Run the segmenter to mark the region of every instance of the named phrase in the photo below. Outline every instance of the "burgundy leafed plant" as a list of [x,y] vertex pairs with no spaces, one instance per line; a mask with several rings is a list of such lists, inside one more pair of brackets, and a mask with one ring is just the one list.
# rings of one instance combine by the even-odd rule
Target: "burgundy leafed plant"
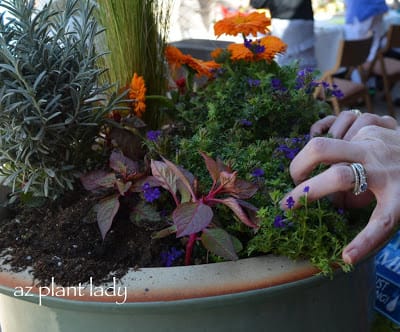
[[[157,180],[159,185],[170,192],[175,202],[176,207],[172,214],[173,222],[173,228],[177,237],[190,236],[186,246],[185,264],[190,264],[193,247],[196,241],[200,239],[204,247],[213,253],[226,259],[234,260],[238,259],[236,252],[240,250],[234,246],[235,240],[229,233],[216,225],[213,221],[214,214],[212,208],[218,204],[223,204],[230,208],[238,219],[248,226],[257,229],[258,225],[256,217],[256,207],[244,201],[252,197],[257,192],[257,185],[237,178],[237,174],[219,160],[215,161],[205,153],[201,153],[205,161],[208,170],[213,181],[211,188],[207,195],[198,195],[195,177],[190,173],[167,160],[160,161],[152,160],[151,165],[153,177]],[[157,236],[162,237],[165,232],[161,231]]]
[[144,174],[139,172],[139,164],[126,157],[119,151],[113,151],[110,156],[109,163],[110,171],[100,170],[93,171],[81,177],[81,181],[85,189],[94,192],[107,189],[114,189],[111,194],[109,194],[100,200],[96,206],[98,224],[103,240],[111,227],[114,219],[120,207],[120,198],[125,195],[130,191],[138,191],[138,189],[133,185],[137,179],[144,177]]

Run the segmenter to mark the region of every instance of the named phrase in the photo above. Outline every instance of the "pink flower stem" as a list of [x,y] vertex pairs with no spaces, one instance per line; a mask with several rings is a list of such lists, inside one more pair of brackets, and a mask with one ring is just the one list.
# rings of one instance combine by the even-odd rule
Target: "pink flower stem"
[[190,235],[188,241],[186,245],[185,261],[185,265],[191,265],[191,261],[193,250],[193,248],[197,238],[197,234],[195,233],[191,234]]

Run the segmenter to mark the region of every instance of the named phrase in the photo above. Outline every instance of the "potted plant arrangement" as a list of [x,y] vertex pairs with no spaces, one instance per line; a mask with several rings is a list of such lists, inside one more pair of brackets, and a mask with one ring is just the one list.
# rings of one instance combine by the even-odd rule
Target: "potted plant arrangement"
[[[303,208],[293,210],[293,198],[287,198],[287,211],[281,211],[280,200],[293,185],[288,170],[289,162],[309,139],[307,134],[310,124],[331,110],[325,102],[314,99],[312,92],[318,84],[323,84],[329,95],[338,91],[315,80],[312,70],[294,66],[279,67],[273,57],[286,50],[286,45],[276,37],[255,38],[258,33],[266,33],[270,21],[262,14],[239,15],[215,23],[215,34],[243,35],[244,41],[213,52],[211,61],[199,60],[166,43],[168,4],[150,0],[137,1],[99,0],[98,7],[87,1],[68,0],[60,10],[50,4],[37,11],[29,0],[5,0],[0,5],[11,14],[11,18],[2,17],[0,39],[0,151],[2,182],[7,189],[0,233],[2,256],[0,320],[4,331],[143,331],[196,330],[241,331],[247,328],[257,331],[369,331],[374,288],[373,258],[353,267],[344,264],[340,257],[342,248],[362,226],[363,218],[358,212],[336,210],[327,199],[307,204],[307,195],[313,188],[304,187]],[[100,51],[106,44],[112,53]]]

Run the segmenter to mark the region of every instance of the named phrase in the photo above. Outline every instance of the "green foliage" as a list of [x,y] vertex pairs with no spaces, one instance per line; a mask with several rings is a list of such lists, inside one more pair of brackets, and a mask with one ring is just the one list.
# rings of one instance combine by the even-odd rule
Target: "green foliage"
[[[128,85],[134,73],[144,77],[148,95],[165,95],[167,87],[166,81],[167,69],[163,60],[165,47],[168,35],[171,0],[98,0],[99,10],[99,22],[107,28],[103,42],[112,52],[105,57],[105,65],[109,70],[108,74],[110,81],[115,82],[124,87]],[[161,115],[156,111],[158,105],[149,101],[147,107],[153,111],[144,113],[144,119],[151,128],[160,121]]]
[[2,17],[0,25],[0,134],[0,161],[2,165],[1,172],[5,177],[5,184],[12,186],[13,194],[23,194],[27,197],[47,197],[54,199],[61,195],[64,191],[73,189],[75,181],[79,174],[87,169],[94,154],[92,147],[98,135],[106,114],[116,107],[120,97],[106,95],[111,85],[107,84],[99,85],[99,79],[106,69],[97,66],[99,58],[103,55],[96,52],[95,40],[101,32],[94,17],[94,7],[87,1],[68,0],[63,11],[53,10],[50,4],[39,11],[34,10],[34,0],[3,0],[0,6],[12,15],[12,19]]
[[176,99],[179,111],[175,120],[178,125],[176,136],[169,140],[170,144],[160,143],[161,153],[174,156],[177,163],[196,175],[200,192],[210,185],[210,179],[197,152],[204,151],[212,157],[221,159],[236,171],[240,177],[252,182],[258,187],[258,191],[250,200],[251,204],[260,208],[256,214],[258,226],[257,231],[244,227],[228,209],[219,206],[214,215],[220,226],[242,242],[244,250],[238,254],[242,257],[264,253],[271,253],[283,255],[296,259],[304,258],[309,260],[325,274],[331,274],[335,266],[340,266],[345,270],[350,270],[350,266],[344,264],[341,258],[342,249],[356,233],[359,224],[353,225],[348,214],[336,210],[328,200],[322,200],[295,210],[282,211],[279,202],[293,186],[289,171],[289,165],[294,156],[308,141],[308,133],[311,123],[332,111],[325,102],[316,100],[312,94],[316,85],[313,71],[305,69],[301,70],[295,65],[280,67],[274,62],[233,62],[223,56],[224,62],[216,77],[205,86],[181,96]]

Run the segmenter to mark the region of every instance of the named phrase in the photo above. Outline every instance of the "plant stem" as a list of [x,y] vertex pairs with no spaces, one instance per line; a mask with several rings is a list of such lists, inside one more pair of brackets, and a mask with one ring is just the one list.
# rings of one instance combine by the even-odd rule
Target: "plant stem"
[[191,265],[191,261],[193,249],[195,242],[197,238],[197,234],[195,233],[194,233],[189,236],[188,244],[187,242],[186,246],[185,261],[185,265]]

